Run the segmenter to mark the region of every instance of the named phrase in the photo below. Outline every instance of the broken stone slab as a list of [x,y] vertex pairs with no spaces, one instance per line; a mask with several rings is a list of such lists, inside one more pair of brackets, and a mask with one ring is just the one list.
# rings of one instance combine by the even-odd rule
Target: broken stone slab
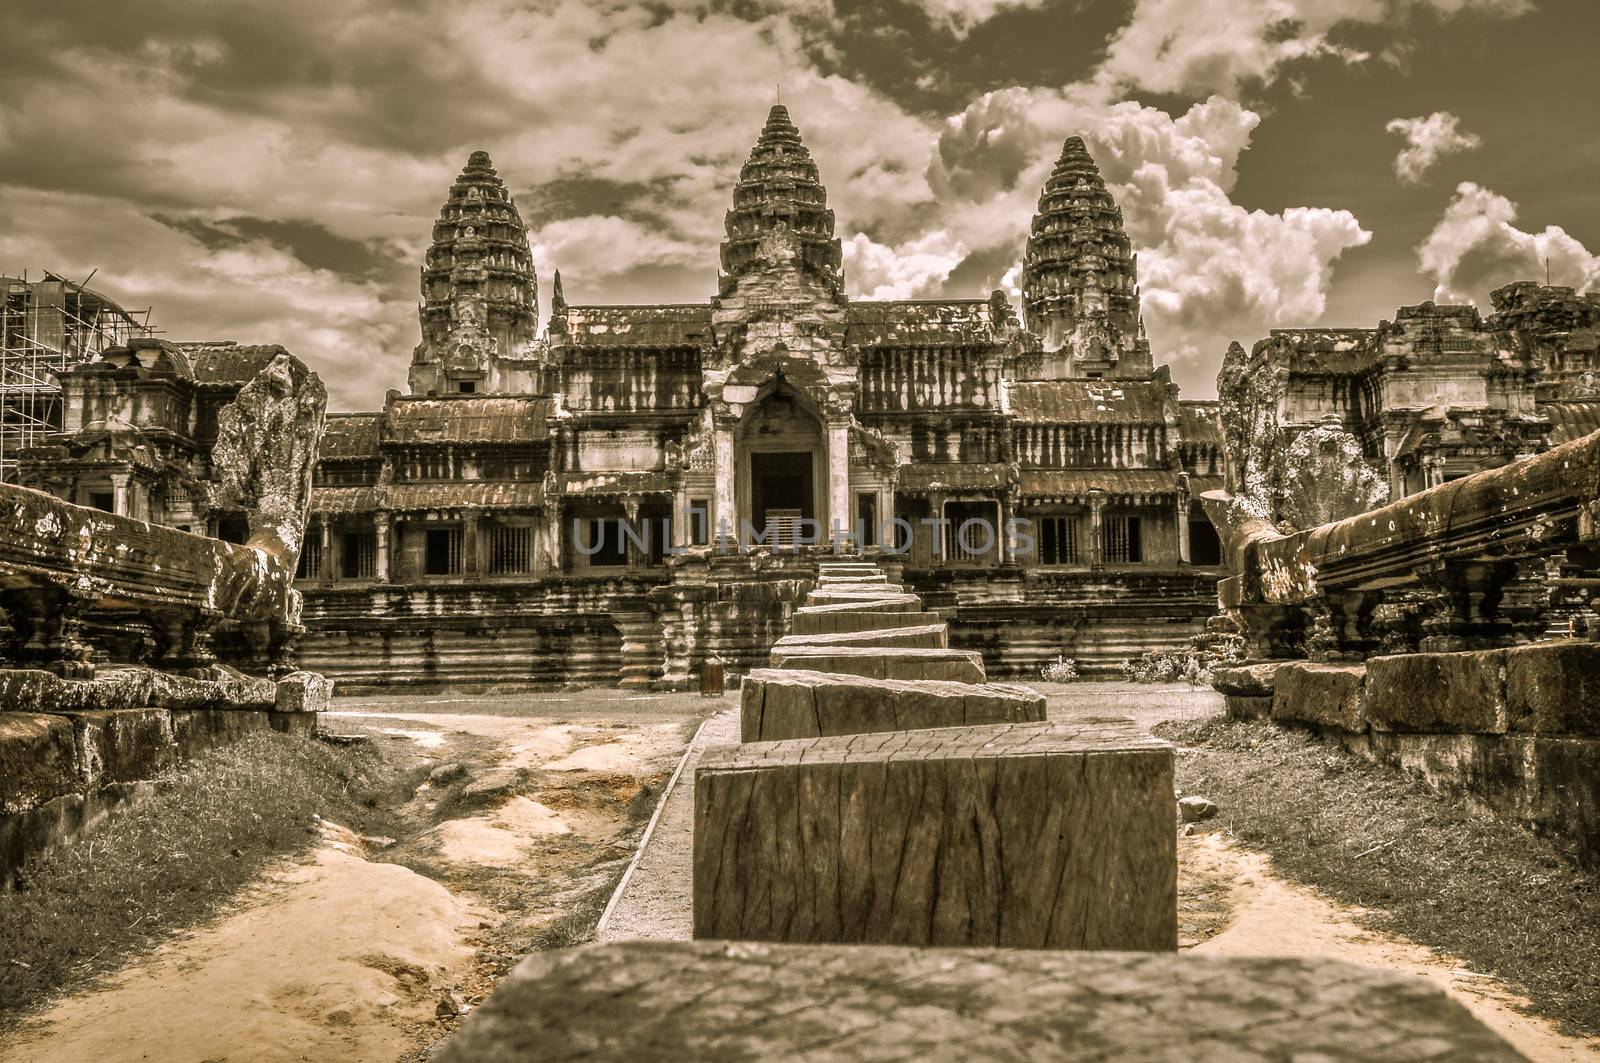
[[937,614],[922,612],[879,612],[852,608],[842,609],[831,607],[801,607],[791,618],[790,633],[797,635],[829,634],[903,627],[929,626],[945,622]]
[[1272,697],[1277,670],[1287,662],[1273,661],[1213,669],[1211,686],[1221,694],[1248,697]]
[[816,1056],[867,1063],[913,1059],[1100,1059],[1104,1060],[1427,1059],[1512,1063],[1522,1058],[1435,984],[1423,978],[1324,959],[943,949],[710,942],[634,941],[536,953],[523,960],[439,1051],[437,1063],[508,1063],[610,1059],[790,1059]]
[[79,783],[74,733],[71,721],[60,715],[20,712],[0,712],[0,815],[8,815],[32,808],[76,789]]
[[1600,737],[1600,643],[1571,640],[1561,640],[1513,648],[1506,651],[1506,691],[1507,711],[1514,729],[1534,731],[1543,734],[1566,734]]
[[930,680],[901,681],[869,678],[797,668],[756,669],[743,678],[741,689],[741,741],[751,742],[910,729],[1044,721],[1047,699],[1027,687],[1002,684],[976,684]]
[[694,931],[695,938],[937,946],[1073,949],[1173,950],[1177,944],[1175,807],[1172,748],[1125,719],[909,730],[747,744],[705,752],[695,774]]
[[904,593],[898,588],[844,588],[837,587],[814,590],[807,594],[806,605],[821,605],[850,602],[879,601],[899,597]]
[[973,651],[907,648],[859,648],[798,647],[773,652],[772,665],[776,668],[801,668],[825,673],[846,674],[884,680],[930,680],[982,684],[986,676],[981,654]]
[[153,707],[188,710],[206,708],[264,709],[274,706],[277,691],[272,680],[249,677],[225,668],[216,668],[212,679],[194,679],[145,668],[131,667],[101,667],[93,679],[65,679],[46,671],[25,669],[0,669],[0,711],[75,712]]
[[774,651],[806,646],[871,647],[897,647],[948,648],[948,626],[942,622],[938,624],[810,635],[789,635],[778,639],[774,645]]
[[1506,650],[1492,650],[1449,653],[1424,653],[1373,657],[1366,663],[1365,713],[1374,730],[1425,732],[1504,733],[1509,725],[1506,701]]
[[334,686],[333,681],[319,674],[305,671],[295,671],[284,676],[276,683],[275,710],[280,713],[301,712],[320,712],[328,710]]
[[897,612],[922,612],[922,602],[919,596],[908,594],[897,594],[864,598],[847,597],[840,600],[813,604],[803,604],[795,609],[795,613],[818,613],[828,611]]
[[1366,670],[1364,665],[1340,665],[1292,663],[1277,669],[1272,702],[1272,718],[1277,721],[1302,723],[1357,733],[1365,732],[1368,726],[1364,701]]

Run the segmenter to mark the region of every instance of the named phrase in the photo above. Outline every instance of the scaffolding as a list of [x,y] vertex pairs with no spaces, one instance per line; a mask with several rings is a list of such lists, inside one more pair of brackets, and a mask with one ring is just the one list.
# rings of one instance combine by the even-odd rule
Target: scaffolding
[[86,282],[77,284],[47,270],[39,280],[0,275],[0,482],[15,482],[20,451],[41,441],[44,436],[62,430],[62,398],[58,373],[94,359],[101,351],[153,333],[148,322],[150,311],[129,312],[107,297],[86,287]]

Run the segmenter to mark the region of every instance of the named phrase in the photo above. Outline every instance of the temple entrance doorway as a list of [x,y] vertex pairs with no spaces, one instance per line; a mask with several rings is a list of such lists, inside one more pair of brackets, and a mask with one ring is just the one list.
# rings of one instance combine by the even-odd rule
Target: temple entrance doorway
[[815,520],[813,455],[811,451],[781,452],[755,452],[750,455],[752,523],[758,533],[765,531],[765,541],[771,545],[791,546],[796,544],[801,520]]

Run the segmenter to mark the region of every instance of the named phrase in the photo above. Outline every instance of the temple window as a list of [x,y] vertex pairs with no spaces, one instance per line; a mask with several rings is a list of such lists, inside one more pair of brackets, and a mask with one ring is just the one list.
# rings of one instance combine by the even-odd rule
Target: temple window
[[878,546],[878,533],[877,496],[876,492],[860,492],[857,499],[857,519],[859,527],[860,546],[864,548]]
[[424,571],[427,576],[458,575],[462,569],[462,529],[458,527],[427,529],[425,539]]
[[308,525],[296,572],[296,580],[317,579],[321,572],[322,548],[320,533],[316,525]]
[[1190,519],[1190,562],[1195,565],[1208,566],[1220,565],[1222,561],[1220,539],[1216,529],[1204,516]]
[[584,537],[579,545],[590,567],[609,567],[627,565],[627,541],[622,533],[622,520],[611,518],[590,518],[584,522]]
[[1105,562],[1111,564],[1136,564],[1143,562],[1142,539],[1142,519],[1136,516],[1124,515],[1107,515],[1104,520],[1104,542]]
[[341,542],[342,551],[340,573],[342,579],[370,580],[376,577],[377,536],[375,531],[368,530],[344,531]]
[[1071,565],[1079,563],[1078,519],[1070,516],[1050,516],[1037,519],[1037,546],[1039,563],[1045,565]]
[[489,572],[497,575],[530,573],[533,550],[533,528],[497,526],[490,531],[490,543]]
[[696,546],[704,546],[709,544],[709,523],[710,501],[706,499],[691,499],[689,509],[689,516],[690,544]]

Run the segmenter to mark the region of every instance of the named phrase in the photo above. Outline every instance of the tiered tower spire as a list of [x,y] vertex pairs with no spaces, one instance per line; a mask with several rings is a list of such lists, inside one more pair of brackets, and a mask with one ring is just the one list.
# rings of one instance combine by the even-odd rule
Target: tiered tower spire
[[537,283],[526,228],[508,190],[497,174],[486,151],[473,151],[442,207],[422,269],[420,319],[423,340],[414,353],[410,384],[414,394],[483,391],[492,381],[495,358],[523,350],[535,339],[538,319]]
[[1151,356],[1140,318],[1137,262],[1124,228],[1123,218],[1081,136],[1067,138],[1061,155],[1042,191],[1024,257],[1023,292],[1027,327],[1042,339],[1047,351],[1061,351],[1068,357],[1054,362],[1060,376],[1141,377],[1152,372]]
[[834,236],[834,214],[827,206],[827,196],[817,168],[784,106],[775,104],[741,172],[733,194],[733,203],[725,218],[726,237],[721,249],[724,291],[740,276],[754,269],[792,259],[804,270],[836,289],[840,288],[841,244]]

